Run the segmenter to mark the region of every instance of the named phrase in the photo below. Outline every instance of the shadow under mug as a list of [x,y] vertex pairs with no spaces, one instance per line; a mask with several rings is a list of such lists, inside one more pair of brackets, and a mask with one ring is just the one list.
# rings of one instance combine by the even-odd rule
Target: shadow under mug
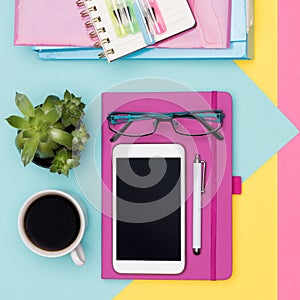
[[[59,257],[70,253],[72,259],[77,266],[82,266],[85,262],[85,257],[84,252],[80,243],[83,237],[85,229],[87,225],[87,214],[86,207],[78,197],[59,190],[44,190],[34,194],[26,200],[20,210],[18,218],[18,228],[21,238],[25,244],[30,250],[39,255],[46,257]],[[79,228],[76,236],[74,240],[63,248],[62,249],[54,250],[43,249],[40,245],[38,245],[32,241],[26,229],[25,219],[29,208],[31,208],[33,204],[37,203],[38,200],[45,199],[44,201],[51,201],[51,199],[48,200],[47,197],[55,199],[55,198],[59,198],[69,202],[73,208],[77,211],[78,215]],[[43,218],[39,218],[42,219],[38,222],[43,222]],[[46,216],[47,221],[49,222],[48,216]],[[55,223],[55,217],[53,221]]]

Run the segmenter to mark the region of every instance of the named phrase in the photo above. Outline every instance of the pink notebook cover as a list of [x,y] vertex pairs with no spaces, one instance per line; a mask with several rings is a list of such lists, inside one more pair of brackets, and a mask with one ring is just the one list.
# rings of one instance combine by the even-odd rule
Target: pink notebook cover
[[[90,40],[89,35],[83,23],[87,20],[82,20],[80,13],[81,10],[76,5],[76,0],[66,0],[62,1],[56,0],[46,0],[42,1],[34,0],[15,0],[15,13],[14,44],[20,46],[67,46],[90,47],[94,46],[95,40]],[[230,22],[231,0],[220,1],[218,0],[188,0],[197,21],[197,26],[190,30],[184,33],[171,38],[164,42],[156,44],[158,47],[185,48],[224,48],[229,46],[230,40]]]
[[91,46],[92,44],[83,23],[77,7],[75,3],[76,0],[46,0],[42,1],[36,0],[15,0],[15,12],[14,45],[30,46],[36,45],[43,46]]
[[[241,178],[232,177],[232,100],[230,94],[223,92],[172,92],[170,93],[102,93],[102,100],[102,278],[111,279],[145,279],[220,280],[230,278],[232,271],[232,195],[233,191],[240,193]],[[182,274],[170,275],[120,274],[114,271],[112,263],[112,148],[119,143],[180,143],[185,149],[186,159],[186,266]],[[221,141],[210,135],[199,137],[187,137],[176,134],[168,123],[162,123],[155,134],[147,137],[137,138],[121,137],[113,144],[109,140],[113,134],[109,129],[106,117],[111,111],[140,111],[165,112],[210,109],[222,109],[226,116],[221,131],[225,139]],[[207,163],[206,190],[203,195],[202,252],[198,257],[192,253],[192,194],[193,158],[198,152]],[[231,187],[235,184],[234,191]]]

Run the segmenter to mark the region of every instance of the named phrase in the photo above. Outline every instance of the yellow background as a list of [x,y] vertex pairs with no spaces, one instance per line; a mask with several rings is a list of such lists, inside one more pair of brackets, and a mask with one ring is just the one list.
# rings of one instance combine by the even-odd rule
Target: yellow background
[[[125,288],[120,294],[116,296],[114,300],[133,299],[217,299],[270,300],[277,299],[277,154],[262,167],[243,184],[243,195],[233,197],[233,276],[228,281],[134,281]],[[255,1],[254,23],[255,27],[255,59],[251,61],[240,61],[236,62],[244,71],[270,99],[275,105],[277,102],[277,1],[271,0]]]

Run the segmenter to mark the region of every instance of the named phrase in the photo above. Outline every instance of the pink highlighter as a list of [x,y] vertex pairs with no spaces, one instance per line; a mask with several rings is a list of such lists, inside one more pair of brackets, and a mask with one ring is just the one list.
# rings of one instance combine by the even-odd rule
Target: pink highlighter
[[145,7],[147,11],[147,15],[148,15],[151,22],[153,26],[153,28],[156,34],[161,34],[165,32],[166,30],[166,26],[162,16],[161,12],[157,3],[156,0],[144,0]]

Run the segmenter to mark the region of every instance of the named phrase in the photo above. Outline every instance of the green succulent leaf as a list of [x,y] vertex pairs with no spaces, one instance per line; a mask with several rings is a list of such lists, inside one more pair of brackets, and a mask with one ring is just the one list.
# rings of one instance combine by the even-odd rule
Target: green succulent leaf
[[81,102],[79,106],[79,107],[82,112],[82,117],[84,114],[84,109],[86,105],[85,104]]
[[44,112],[41,107],[39,107],[35,109],[34,114],[34,118],[36,119],[37,123],[42,123],[44,119]]
[[52,125],[52,127],[63,130],[65,130],[65,128],[61,122],[60,121],[56,122],[56,123]]
[[40,134],[40,142],[42,143],[46,143],[47,142],[49,138],[49,134],[46,132],[44,132]]
[[56,107],[60,107],[62,105],[62,101],[57,96],[53,95],[49,95],[45,100],[42,106],[42,108],[46,114],[51,110]]
[[[51,148],[53,152],[54,154],[57,149],[62,147],[62,146],[54,142],[49,139],[48,138],[47,142],[45,142],[46,145],[47,143],[47,147]],[[44,142],[41,142],[41,139],[40,142],[39,146],[40,144],[44,144]],[[54,155],[53,156],[54,158]]]
[[29,118],[29,116],[33,116],[34,112],[34,107],[27,96],[23,94],[19,93],[16,93],[15,100],[15,102],[17,106],[23,115],[27,118]]
[[57,144],[59,143],[56,143],[50,139],[48,139],[47,143],[49,147],[52,147],[50,148],[54,151],[58,149],[59,148],[61,148],[61,145]]
[[70,168],[74,168],[80,165],[80,161],[78,160],[81,159],[77,156],[73,157],[72,158],[67,160],[67,164],[69,167]]
[[63,112],[62,117],[61,119],[64,126],[67,127],[71,125],[72,125],[76,126],[78,123],[82,115],[81,113],[77,113],[75,112],[71,113],[67,112]]
[[68,176],[69,172],[69,170],[73,167],[68,164],[68,160],[71,159],[71,152],[66,150],[67,149],[61,149],[61,150],[57,152],[51,166],[50,167],[50,172],[54,173],[56,172],[63,175]]
[[73,139],[72,144],[73,142],[73,148],[72,146],[73,151],[78,151],[76,150],[83,151],[85,146],[85,145],[90,137],[90,136],[88,133],[84,124],[81,124],[79,128],[75,129],[72,133]]
[[77,126],[78,123],[80,119],[84,114],[83,110],[85,106],[85,104],[81,102],[81,97],[77,97],[73,94],[72,94],[67,90],[66,90],[64,95],[63,106],[62,116],[61,118],[63,125],[67,127],[68,126],[72,124],[72,125]]
[[29,117],[29,121],[28,119],[31,128],[35,130],[37,130],[39,125],[39,121],[36,117],[32,116],[34,117]]
[[64,94],[64,99],[65,101],[70,100],[72,96],[71,95],[71,94],[67,89]]
[[40,132],[44,132],[48,131],[51,126],[50,123],[49,123],[44,120],[41,124],[40,123],[38,128]]
[[51,144],[47,143],[40,142],[38,146],[38,147],[37,151],[40,157],[43,158],[49,158],[54,157],[54,152],[51,146]]
[[24,145],[27,140],[28,139],[24,138],[23,133],[22,131],[18,133],[15,140],[15,143],[19,151],[21,151],[21,150],[24,146]]
[[52,109],[47,112],[45,116],[45,121],[46,121],[51,125],[55,124],[60,118],[62,113],[62,111],[61,107],[56,107]]
[[31,138],[35,136],[36,134],[37,133],[32,130],[24,130],[23,133],[23,138]]
[[29,129],[30,127],[30,123],[25,119],[21,117],[13,115],[14,116],[11,116],[6,119],[9,124],[13,127],[21,130],[25,129]]
[[23,148],[21,156],[22,161],[24,165],[25,166],[29,164],[33,159],[38,147],[39,141],[39,140],[38,136],[34,136],[26,141]]
[[50,128],[48,134],[49,132],[49,137],[55,142],[61,145],[67,147],[65,148],[71,149],[72,147],[72,140],[73,138],[71,134],[62,130],[55,128]]

